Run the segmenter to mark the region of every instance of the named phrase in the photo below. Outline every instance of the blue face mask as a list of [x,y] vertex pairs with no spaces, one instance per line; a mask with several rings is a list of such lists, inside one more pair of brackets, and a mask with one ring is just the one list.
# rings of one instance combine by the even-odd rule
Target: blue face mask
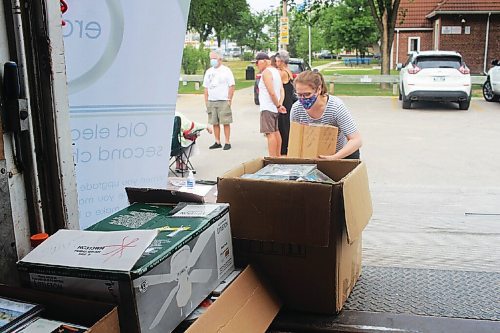
[[315,103],[317,99],[317,95],[314,95],[308,98],[299,98],[299,101],[302,106],[307,110],[311,109],[314,104]]
[[215,68],[218,64],[218,60],[216,59],[210,59],[210,65]]

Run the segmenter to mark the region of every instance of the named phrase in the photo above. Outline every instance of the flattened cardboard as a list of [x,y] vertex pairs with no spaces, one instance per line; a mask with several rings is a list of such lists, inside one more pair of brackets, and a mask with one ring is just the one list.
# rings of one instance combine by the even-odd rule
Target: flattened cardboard
[[173,206],[181,202],[190,202],[201,203],[205,202],[204,197],[191,193],[175,191],[171,190],[148,188],[136,188],[126,187],[125,189],[128,197],[129,203],[132,204],[136,202],[145,203],[150,203],[152,204],[157,203],[168,204]]
[[373,210],[371,198],[369,190],[364,190],[369,188],[368,178],[366,166],[363,162],[357,167],[347,176],[343,180],[343,194],[347,234],[350,245],[356,240],[361,237],[361,234],[373,213]]
[[306,125],[295,122],[291,122],[289,137],[289,146],[287,156],[301,158],[316,158],[320,155],[335,155],[338,132],[338,128],[333,126],[323,125]]
[[74,298],[63,295],[54,294],[31,289],[21,288],[3,285],[0,285],[0,296],[41,304],[44,308],[42,315],[44,318],[81,325],[90,328],[89,333],[120,333],[117,307],[115,305],[93,301]]
[[281,302],[253,267],[249,266],[244,270],[217,300],[208,309],[201,317],[196,320],[186,332],[189,333],[202,333],[207,332],[230,333],[236,332],[247,333],[264,333],[267,329],[277,314],[281,306]]

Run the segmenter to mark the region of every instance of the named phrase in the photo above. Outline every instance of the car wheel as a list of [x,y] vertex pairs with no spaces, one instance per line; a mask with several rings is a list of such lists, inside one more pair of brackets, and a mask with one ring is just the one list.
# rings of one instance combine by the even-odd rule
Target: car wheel
[[404,92],[404,90],[403,88],[401,93],[402,101],[402,105],[403,109],[411,109],[411,100],[407,98]]
[[466,100],[468,101],[460,101],[459,104],[459,109],[462,110],[468,110],[470,105],[470,100]]
[[500,96],[494,94],[492,89],[490,80],[488,79],[483,85],[483,86],[482,90],[484,99],[489,102],[495,102],[500,100]]

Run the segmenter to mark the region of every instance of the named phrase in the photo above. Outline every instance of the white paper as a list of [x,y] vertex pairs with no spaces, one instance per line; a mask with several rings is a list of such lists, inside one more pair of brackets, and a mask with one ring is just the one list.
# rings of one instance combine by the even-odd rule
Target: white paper
[[208,194],[213,187],[213,185],[196,184],[193,188],[190,189],[185,186],[182,187],[177,191],[182,192],[192,193],[203,197],[204,196]]
[[180,211],[174,214],[173,217],[206,217],[219,207],[221,205],[211,204],[207,204],[203,205],[188,205],[180,210]]
[[64,229],[57,232],[37,247],[21,260],[23,262],[38,263],[42,264],[72,267],[78,267],[105,270],[130,271],[145,250],[155,238],[157,234],[156,230],[107,231],[109,232],[97,231],[65,230]]

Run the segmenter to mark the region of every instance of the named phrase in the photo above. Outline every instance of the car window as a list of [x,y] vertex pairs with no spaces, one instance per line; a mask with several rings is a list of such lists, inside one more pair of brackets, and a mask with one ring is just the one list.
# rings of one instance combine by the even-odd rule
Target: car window
[[302,72],[302,68],[299,63],[289,63],[289,68],[292,72],[293,73],[298,73]]
[[421,56],[416,59],[415,63],[418,67],[422,69],[431,68],[452,68],[459,69],[461,66],[461,58],[454,56]]

